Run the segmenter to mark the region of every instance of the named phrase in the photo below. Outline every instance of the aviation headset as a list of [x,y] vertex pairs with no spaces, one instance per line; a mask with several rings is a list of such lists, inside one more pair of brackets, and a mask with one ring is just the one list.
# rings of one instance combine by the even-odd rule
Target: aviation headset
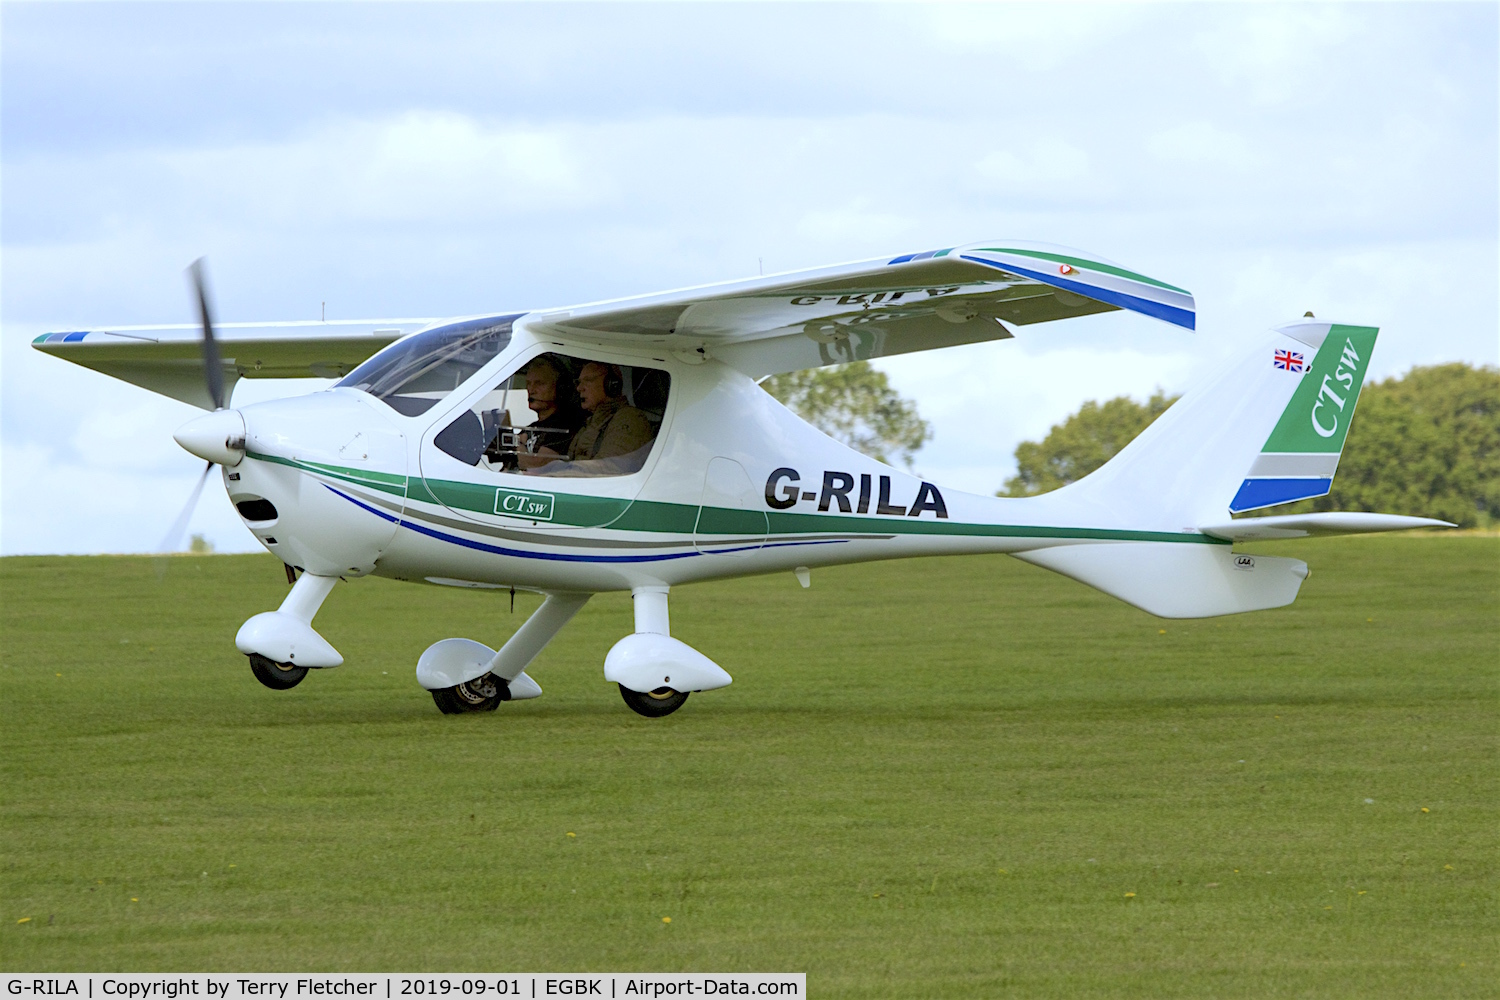
[[620,366],[615,364],[602,364],[605,374],[603,385],[603,390],[607,398],[617,398],[624,396],[623,375]]

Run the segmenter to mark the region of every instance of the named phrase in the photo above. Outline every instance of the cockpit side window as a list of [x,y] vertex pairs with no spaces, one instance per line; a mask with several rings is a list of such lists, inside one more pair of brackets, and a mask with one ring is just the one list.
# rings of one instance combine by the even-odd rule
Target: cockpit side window
[[471,377],[509,345],[514,321],[524,313],[459,322],[430,330],[399,341],[366,361],[336,385],[364,390],[378,398],[403,415],[414,416],[424,413]]
[[601,362],[556,352],[536,356],[505,377],[470,409],[461,413],[433,439],[435,446],[460,461],[492,472],[531,476],[586,477],[629,475],[642,468],[652,449],[665,412],[670,385],[669,373],[658,369]]

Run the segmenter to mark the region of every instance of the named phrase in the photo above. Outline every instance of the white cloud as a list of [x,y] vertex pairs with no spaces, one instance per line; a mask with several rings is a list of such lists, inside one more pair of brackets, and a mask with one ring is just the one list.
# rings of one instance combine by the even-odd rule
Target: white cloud
[[1297,98],[1322,66],[1326,66],[1331,50],[1348,42],[1357,29],[1356,20],[1346,6],[1335,4],[1296,4],[1222,7],[1223,18],[1200,34],[1195,45],[1205,64],[1224,85],[1245,90],[1256,104],[1276,104]]
[[1092,173],[1089,154],[1077,145],[1057,138],[1045,136],[1037,139],[1017,142],[1013,148],[996,149],[983,156],[973,167],[981,183],[1000,186],[1013,198],[1043,197],[1049,200],[1080,196],[1079,186],[1086,183],[1093,187],[1099,183]]
[[1148,8],[1125,4],[1041,3],[958,3],[900,10],[895,15],[929,38],[940,52],[977,54],[993,61],[992,84],[1003,89],[1011,81],[1016,67],[1031,71],[1075,66],[1152,17]]
[[870,205],[868,199],[856,199],[853,203],[842,208],[808,210],[796,223],[796,234],[804,239],[818,243],[841,245],[861,244],[895,246],[913,228],[912,221],[900,215],[882,212]]
[[1151,155],[1167,164],[1200,166],[1209,165],[1235,172],[1246,173],[1264,168],[1265,157],[1254,149],[1251,143],[1240,133],[1209,121],[1193,121],[1170,127],[1153,134],[1148,140],[1146,146]]

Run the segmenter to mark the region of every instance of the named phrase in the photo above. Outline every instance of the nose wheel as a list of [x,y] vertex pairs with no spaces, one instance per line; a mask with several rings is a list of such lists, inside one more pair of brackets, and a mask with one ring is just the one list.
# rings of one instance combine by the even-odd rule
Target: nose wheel
[[681,707],[688,698],[688,693],[677,691],[669,687],[660,687],[648,692],[638,692],[620,683],[619,688],[622,698],[629,707],[638,714],[648,718],[660,718],[671,714]]
[[294,687],[301,682],[308,672],[308,668],[288,663],[279,663],[259,654],[248,655],[252,672],[257,680],[266,687],[275,690],[286,690]]

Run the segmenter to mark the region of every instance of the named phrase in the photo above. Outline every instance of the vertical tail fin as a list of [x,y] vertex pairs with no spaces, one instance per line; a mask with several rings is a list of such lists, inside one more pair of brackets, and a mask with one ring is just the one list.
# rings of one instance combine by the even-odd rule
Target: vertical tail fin
[[1125,526],[1178,531],[1223,521],[1227,511],[1241,512],[1328,493],[1378,331],[1374,328],[1305,321],[1278,328],[1256,346],[1184,396],[1145,431],[1096,472],[1054,494],[1059,502],[1088,509],[1092,516]]
[[[1205,530],[1226,541],[1226,510],[1237,513],[1329,493],[1378,331],[1374,328],[1303,322],[1283,327],[1206,383],[1188,393],[1101,469],[1054,494],[1057,504],[1129,527],[1192,532]],[[1018,553],[1017,558],[1059,572],[1164,618],[1197,618],[1289,605],[1307,574],[1306,564],[1294,559],[1237,554],[1227,545],[1143,542],[1065,545]]]
[[1331,325],[1312,363],[1228,506],[1231,512],[1238,513],[1329,494],[1377,335],[1376,328]]

